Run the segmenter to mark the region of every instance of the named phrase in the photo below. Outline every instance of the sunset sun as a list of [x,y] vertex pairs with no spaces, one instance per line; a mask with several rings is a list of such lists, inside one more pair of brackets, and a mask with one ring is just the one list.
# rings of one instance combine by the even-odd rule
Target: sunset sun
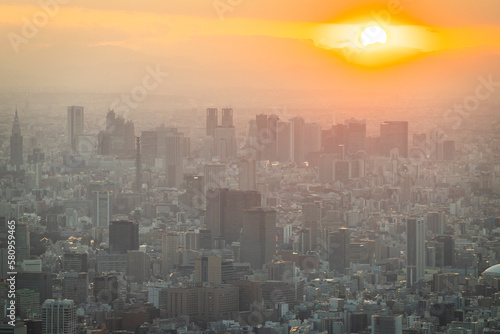
[[369,26],[363,30],[360,37],[361,39],[361,43],[365,46],[378,43],[385,44],[387,40],[387,34],[384,29],[378,26]]

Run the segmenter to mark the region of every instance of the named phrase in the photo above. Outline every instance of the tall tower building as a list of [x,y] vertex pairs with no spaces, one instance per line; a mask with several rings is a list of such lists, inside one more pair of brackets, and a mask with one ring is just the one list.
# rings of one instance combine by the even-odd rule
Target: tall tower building
[[222,119],[221,126],[224,127],[233,127],[233,109],[231,108],[223,108],[222,111]]
[[346,268],[350,268],[350,258],[351,254],[350,247],[351,237],[351,233],[350,229],[345,228],[341,228],[336,231],[330,232],[328,238],[329,260],[330,270],[334,270],[344,274]]
[[204,176],[205,182],[204,189],[207,191],[211,189],[222,188],[226,186],[225,170],[225,166],[222,164],[208,164],[204,166]]
[[405,158],[408,157],[408,121],[387,121],[380,124],[380,135],[381,153],[385,156],[390,156],[390,151],[394,148],[398,148],[400,156]]
[[291,134],[292,138],[291,142],[292,150],[291,148],[292,157],[292,161],[299,164],[303,163],[305,160],[305,135],[304,131],[305,123],[303,117],[296,117],[291,120]]
[[308,122],[304,124],[304,159],[309,160],[309,153],[317,153],[321,151],[321,139],[322,131],[320,123],[314,122]]
[[96,191],[92,193],[92,216],[93,222],[95,227],[108,227],[109,223],[112,219],[112,209],[111,196],[109,191]]
[[127,275],[130,280],[137,283],[141,284],[149,280],[150,276],[150,267],[149,254],[138,250],[127,251]]
[[166,278],[173,270],[175,265],[179,265],[178,245],[179,247],[179,235],[176,233],[167,233],[162,235],[162,263],[161,267],[162,275]]
[[223,187],[218,189],[212,189],[207,191],[207,201],[206,220],[207,227],[211,230],[212,240],[220,236],[228,244],[239,240],[243,223],[242,214],[244,210],[247,210],[261,205],[261,195],[256,191],[230,190]]
[[406,275],[407,279],[407,287],[411,288],[419,280],[424,279],[425,259],[425,222],[423,217],[411,217],[406,219],[407,249],[407,263],[406,267],[407,273]]
[[217,108],[207,108],[206,113],[206,135],[215,138],[215,129],[217,128],[218,124],[218,112]]
[[67,122],[68,138],[69,144],[72,149],[76,151],[78,147],[78,136],[84,134],[84,108],[81,106],[69,106],[67,109]]
[[318,201],[310,203],[304,203],[302,206],[302,213],[303,223],[305,228],[310,229],[311,233],[311,249],[314,250],[318,248],[318,242],[321,236],[320,232],[321,230],[321,202]]
[[221,159],[225,159],[232,158],[236,157],[236,139],[235,130],[234,126],[232,127],[217,127],[215,130],[215,138],[214,142],[215,148],[215,155]]
[[257,168],[255,159],[243,159],[245,160],[240,160],[239,165],[239,190],[256,190],[257,186],[257,181],[256,170]]
[[292,127],[291,122],[286,122],[278,121],[277,126],[280,130],[276,133],[277,137],[277,160],[281,162],[287,162],[292,161]]
[[241,262],[249,262],[252,268],[257,269],[261,269],[264,264],[271,261],[276,251],[276,219],[277,221],[276,211],[272,209],[262,208],[253,208],[253,209],[243,211],[243,234],[245,237],[241,239],[241,252],[240,256]]
[[184,137],[182,133],[174,132],[176,133],[169,133],[165,138],[166,158],[167,186],[175,188],[180,188],[183,182],[184,167],[183,163],[184,141]]
[[109,226],[109,242],[110,252],[113,253],[125,254],[131,250],[139,250],[139,241],[138,224],[130,221],[112,221]]
[[23,137],[21,133],[21,130],[19,122],[17,110],[16,109],[10,140],[10,165],[15,166],[18,170],[23,163]]
[[356,153],[360,151],[365,151],[366,133],[366,120],[359,120],[352,119],[344,121],[347,128],[346,148],[349,153]]
[[42,334],[77,334],[77,324],[76,307],[73,300],[61,300],[47,299],[42,306]]
[[16,227],[15,233],[16,237],[16,265],[20,267],[23,261],[30,259],[30,233],[28,225],[25,223],[18,223]]

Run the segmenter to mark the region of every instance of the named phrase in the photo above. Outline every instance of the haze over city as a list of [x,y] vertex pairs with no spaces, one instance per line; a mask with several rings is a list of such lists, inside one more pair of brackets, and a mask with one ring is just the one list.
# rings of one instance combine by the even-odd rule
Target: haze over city
[[213,0],[123,1],[69,0],[0,0],[0,199],[0,333],[139,334],[188,333],[483,334],[500,332],[500,5],[496,0],[467,1],[393,0],[385,1]]

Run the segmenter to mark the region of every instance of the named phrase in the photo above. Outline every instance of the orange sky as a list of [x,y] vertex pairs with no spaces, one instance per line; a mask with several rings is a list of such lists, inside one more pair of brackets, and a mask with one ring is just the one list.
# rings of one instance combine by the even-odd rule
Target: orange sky
[[[2,72],[6,74],[0,81],[0,87],[59,86],[77,89],[105,89],[115,91],[126,89],[142,75],[145,66],[160,64],[171,71],[174,80],[163,89],[172,91],[177,89],[184,94],[189,89],[200,92],[207,88],[243,87],[283,89],[314,89],[321,88],[349,91],[364,89],[401,89],[402,82],[409,92],[427,85],[443,86],[453,82],[467,86],[467,80],[497,63],[500,52],[500,3],[496,0],[469,1],[393,0],[386,1],[264,0],[128,0],[51,0],[63,2],[32,36],[23,35],[23,26],[45,12],[36,0],[0,1],[0,33],[7,37],[0,40]],[[376,50],[360,48],[357,40],[364,27],[372,24],[382,25],[388,36],[388,43]],[[431,84],[424,72],[438,77]]]

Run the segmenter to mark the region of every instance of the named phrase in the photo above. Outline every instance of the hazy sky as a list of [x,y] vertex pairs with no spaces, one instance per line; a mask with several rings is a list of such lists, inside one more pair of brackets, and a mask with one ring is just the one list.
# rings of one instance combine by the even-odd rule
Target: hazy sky
[[[225,89],[279,89],[343,91],[347,96],[374,92],[397,94],[409,94],[420,91],[451,90],[456,86],[466,90],[474,87],[477,76],[498,73],[500,52],[500,2],[496,0],[469,1],[465,0],[400,0],[378,1],[274,0],[64,0],[17,0],[0,2],[0,47],[1,89],[49,87],[56,90],[125,91],[142,80],[149,68],[160,67],[171,74],[157,93],[200,94],[216,94]],[[373,24],[381,26],[387,32],[387,43],[373,50],[360,47],[359,37],[364,28]],[[50,4],[45,10],[40,3]]]

